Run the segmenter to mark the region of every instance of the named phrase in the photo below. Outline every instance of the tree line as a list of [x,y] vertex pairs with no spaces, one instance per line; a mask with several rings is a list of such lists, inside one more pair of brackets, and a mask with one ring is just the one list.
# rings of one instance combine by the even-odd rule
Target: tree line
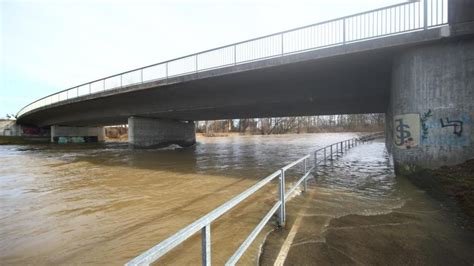
[[317,116],[286,117],[266,118],[235,119],[206,121],[200,121],[196,123],[196,132],[211,135],[223,133],[233,132],[245,134],[258,134],[267,135],[271,134],[304,133],[332,132],[351,131],[363,132],[368,131],[379,131],[384,129],[385,114],[375,113],[377,114],[361,114],[339,115]]

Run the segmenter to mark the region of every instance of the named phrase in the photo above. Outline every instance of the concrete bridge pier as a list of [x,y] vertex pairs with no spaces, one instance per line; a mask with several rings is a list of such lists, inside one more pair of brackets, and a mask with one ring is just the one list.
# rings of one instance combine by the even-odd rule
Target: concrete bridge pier
[[474,111],[474,38],[464,38],[444,41],[411,48],[403,52],[394,59],[392,70],[392,80],[389,107],[387,113],[387,126],[386,131],[387,147],[393,154],[396,172],[402,174],[411,174],[423,168],[437,168],[444,165],[457,164],[474,157],[474,131],[473,127]]
[[191,121],[179,121],[167,119],[163,119],[140,117],[133,116],[128,119],[128,139],[130,146],[137,148],[158,147],[163,147],[172,144],[176,144],[184,147],[194,145],[196,141],[195,132],[195,124]]
[[104,137],[105,133],[103,127],[90,127],[68,126],[64,126],[52,125],[51,128],[51,142],[56,143],[73,143],[96,142],[100,142],[104,141]]

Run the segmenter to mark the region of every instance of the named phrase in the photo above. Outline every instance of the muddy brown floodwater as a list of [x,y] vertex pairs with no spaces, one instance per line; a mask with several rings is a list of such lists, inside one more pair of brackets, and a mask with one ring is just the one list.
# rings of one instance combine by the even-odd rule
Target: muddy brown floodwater
[[[60,145],[0,146],[0,265],[102,264],[111,265],[123,264],[236,195],[285,164],[302,156],[316,148],[355,136],[350,133],[268,136],[241,136],[209,138],[200,138],[196,147],[183,149],[174,147],[156,150],[129,150],[126,144],[112,143],[93,145],[64,146]],[[441,258],[451,257],[453,262],[472,266],[473,258],[469,251],[473,250],[472,234],[457,226],[448,211],[405,180],[394,177],[390,160],[381,141],[354,149],[331,166],[321,170],[315,181],[311,181],[310,192],[290,200],[288,208],[288,230],[278,230],[270,223],[241,261],[242,265],[272,264],[280,251],[279,244],[285,242],[295,220],[299,219],[299,227],[289,245],[286,264],[392,263],[397,251],[412,257],[408,262],[416,263],[447,262]],[[276,200],[276,183],[267,187],[212,224],[212,239],[213,263],[220,266],[237,248]],[[200,263],[200,236],[194,236],[161,260],[157,264],[195,265]],[[260,259],[259,254],[264,238],[268,236]],[[294,247],[300,247],[306,252],[298,253]],[[302,253],[306,254],[303,261],[297,260]],[[290,173],[288,183],[293,180]]]

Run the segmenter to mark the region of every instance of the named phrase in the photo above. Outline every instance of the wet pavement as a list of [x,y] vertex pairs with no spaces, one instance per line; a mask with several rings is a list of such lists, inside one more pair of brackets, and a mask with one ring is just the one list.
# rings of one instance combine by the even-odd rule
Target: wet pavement
[[287,206],[288,220],[285,230],[277,230],[269,235],[263,249],[260,261],[262,265],[472,265],[474,261],[474,234],[456,224],[455,214],[439,202],[435,201],[402,177],[395,177],[390,159],[381,140],[370,144],[356,147],[347,154],[324,167],[320,167],[317,178],[311,182],[309,191],[301,197],[295,197]]

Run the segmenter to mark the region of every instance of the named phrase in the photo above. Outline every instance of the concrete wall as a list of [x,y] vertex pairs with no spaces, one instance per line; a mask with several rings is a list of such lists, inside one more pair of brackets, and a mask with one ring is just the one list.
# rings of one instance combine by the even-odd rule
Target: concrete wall
[[104,127],[79,127],[63,126],[59,126],[55,125],[51,127],[51,142],[58,142],[58,138],[63,137],[80,137],[85,138],[85,143],[90,139],[94,141],[104,141]]
[[399,173],[406,171],[413,172],[420,168],[435,168],[445,165],[456,164],[474,157],[474,148],[472,144],[474,140],[473,126],[474,112],[474,39],[469,39],[446,41],[414,48],[407,50],[396,57],[393,64],[392,81],[389,108],[387,112],[387,141],[394,157],[396,169]]
[[195,126],[194,122],[184,122],[172,120],[138,117],[129,117],[128,122],[129,129],[128,132],[129,144],[133,147],[162,147],[171,144],[177,144],[181,146],[190,146],[195,144]]

